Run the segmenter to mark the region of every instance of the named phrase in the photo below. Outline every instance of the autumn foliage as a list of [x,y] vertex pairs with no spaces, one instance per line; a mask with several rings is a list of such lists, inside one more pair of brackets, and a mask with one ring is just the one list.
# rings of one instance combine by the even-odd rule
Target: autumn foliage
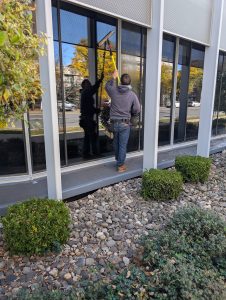
[[39,36],[33,32],[33,17],[35,9],[30,0],[22,0],[18,1],[12,0],[2,0],[0,3],[0,125],[9,122],[11,118],[22,118],[24,113],[27,109],[29,103],[34,103],[36,99],[40,98],[42,92],[39,78],[38,59],[38,55],[44,53],[45,36]]

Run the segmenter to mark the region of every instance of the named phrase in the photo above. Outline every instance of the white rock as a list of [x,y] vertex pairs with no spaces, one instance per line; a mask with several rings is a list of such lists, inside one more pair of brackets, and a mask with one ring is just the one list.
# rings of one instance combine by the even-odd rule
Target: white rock
[[55,277],[59,276],[58,275],[58,269],[54,268],[48,273],[52,276]]
[[126,266],[128,266],[130,262],[129,258],[125,257],[123,257],[123,261]]

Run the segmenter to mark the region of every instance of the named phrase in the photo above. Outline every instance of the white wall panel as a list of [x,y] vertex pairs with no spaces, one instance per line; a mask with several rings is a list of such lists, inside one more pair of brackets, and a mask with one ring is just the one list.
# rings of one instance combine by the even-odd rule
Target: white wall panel
[[165,0],[164,17],[164,30],[172,33],[176,35],[182,36],[191,40],[197,41],[204,44],[209,44],[211,27],[212,10],[212,6],[213,0]]
[[130,20],[136,23],[142,24],[148,27],[152,26],[151,25],[151,4],[152,0],[66,0],[69,2],[75,3],[84,6],[100,11],[106,12],[111,15],[122,18],[123,19]]
[[226,0],[224,0],[223,16],[222,25],[221,38],[220,45],[220,49],[226,51]]

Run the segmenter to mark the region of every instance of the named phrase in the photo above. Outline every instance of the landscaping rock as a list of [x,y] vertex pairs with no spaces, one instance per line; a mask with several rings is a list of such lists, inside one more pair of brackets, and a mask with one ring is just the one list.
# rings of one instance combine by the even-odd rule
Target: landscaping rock
[[68,289],[72,286],[82,286],[81,280],[98,280],[98,276],[103,276],[109,279],[114,277],[114,272],[109,271],[112,267],[120,272],[135,259],[140,258],[142,251],[139,238],[153,230],[162,228],[176,210],[190,204],[194,204],[217,212],[226,221],[226,190],[225,155],[219,154],[212,155],[213,163],[209,180],[204,184],[185,184],[178,200],[165,202],[154,201],[150,202],[143,200],[140,195],[142,178],[131,179],[99,190],[84,198],[67,204],[70,209],[72,221],[71,227],[72,229],[70,239],[68,243],[59,254],[48,254],[42,257],[35,256],[27,257],[14,256],[10,257],[3,247],[3,238],[0,234],[0,297],[15,294],[22,287],[32,289],[37,286],[47,289]]

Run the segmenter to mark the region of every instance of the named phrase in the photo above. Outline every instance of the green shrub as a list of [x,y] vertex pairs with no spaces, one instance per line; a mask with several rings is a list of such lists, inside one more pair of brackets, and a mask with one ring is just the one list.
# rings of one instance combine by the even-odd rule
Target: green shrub
[[155,292],[156,299],[224,299],[223,294],[225,290],[223,279],[225,275],[226,255],[226,239],[225,232],[226,224],[215,214],[197,207],[188,207],[182,209],[175,213],[173,217],[168,223],[162,231],[152,231],[144,240],[144,263],[148,265],[153,274],[151,283],[150,283]]
[[226,223],[215,213],[209,210],[206,210],[196,206],[190,206],[185,208],[184,208],[177,211],[167,225],[167,229],[177,230],[179,235],[184,234],[188,238],[194,241],[198,241],[202,239],[208,240],[214,235],[223,234],[224,236],[224,231],[226,227]]
[[175,199],[179,196],[182,189],[183,181],[182,177],[180,173],[176,171],[162,170],[150,169],[152,170],[146,171],[143,173],[142,182],[142,196],[146,199],[151,198],[149,199],[158,200],[168,200]]
[[11,254],[42,254],[48,251],[54,251],[67,241],[69,237],[69,229],[70,219],[69,210],[63,202],[46,199],[31,199],[29,201],[11,206],[8,210],[6,216],[2,218],[4,239]]
[[220,278],[218,274],[212,270],[204,269],[198,267],[191,262],[181,261],[179,259],[175,260],[170,260],[160,269],[153,272],[154,273],[151,279],[149,289],[151,285],[154,294],[153,299],[188,300],[220,300],[224,299],[224,281]]
[[200,182],[203,183],[208,180],[209,175],[210,171],[211,163],[212,160],[210,158],[206,158],[198,156],[178,156],[180,157],[176,157],[175,163],[175,167],[177,171],[181,172],[182,175],[185,182],[192,182],[196,183]]

